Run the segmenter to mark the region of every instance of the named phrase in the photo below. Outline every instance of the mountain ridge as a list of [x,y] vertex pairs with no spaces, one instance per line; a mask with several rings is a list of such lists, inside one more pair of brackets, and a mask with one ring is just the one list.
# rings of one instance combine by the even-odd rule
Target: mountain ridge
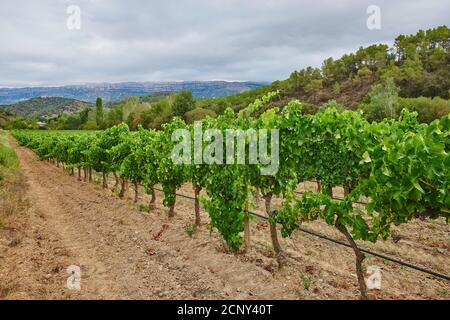
[[162,92],[177,92],[183,90],[191,91],[196,98],[207,98],[224,97],[230,95],[239,93],[260,87],[266,84],[265,82],[239,81],[219,81],[157,81],[135,82],[103,83],[89,83],[77,85],[23,87],[17,88],[13,87],[5,88],[0,88],[0,105],[8,105],[29,99],[40,97],[57,97],[73,99],[94,103],[97,97],[102,97],[105,102],[111,102],[120,101],[123,97],[130,96],[140,96]]

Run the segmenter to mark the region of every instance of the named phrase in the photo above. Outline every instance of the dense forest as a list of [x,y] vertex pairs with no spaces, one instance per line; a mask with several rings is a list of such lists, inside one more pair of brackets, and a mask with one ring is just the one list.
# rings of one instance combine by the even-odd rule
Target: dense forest
[[[320,68],[309,67],[292,72],[288,79],[274,82],[269,85],[223,98],[197,99],[188,91],[154,94],[142,97],[127,97],[118,103],[103,106],[101,98],[97,99],[96,107],[87,108],[80,112],[60,115],[48,121],[46,128],[53,129],[78,129],[93,130],[109,128],[120,123],[126,123],[133,130],[139,125],[151,129],[159,129],[163,123],[169,122],[174,116],[181,116],[188,123],[210,116],[214,117],[221,114],[229,107],[236,111],[241,110],[254,100],[271,91],[278,92],[277,96],[267,108],[286,105],[289,100],[296,99],[303,103],[305,113],[314,113],[331,105],[338,108],[361,109],[369,120],[378,120],[398,117],[402,109],[407,108],[418,113],[419,121],[428,123],[450,112],[449,94],[450,90],[450,29],[445,25],[410,35],[401,35],[396,38],[393,47],[383,44],[375,44],[344,55],[340,59],[327,58]],[[20,119],[4,126],[12,128],[36,127],[35,123]]]

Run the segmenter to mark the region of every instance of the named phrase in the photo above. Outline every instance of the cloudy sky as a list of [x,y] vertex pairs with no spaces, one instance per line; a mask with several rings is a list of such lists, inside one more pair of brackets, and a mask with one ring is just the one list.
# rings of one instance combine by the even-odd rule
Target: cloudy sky
[[[292,71],[310,65],[319,66],[324,58],[335,57],[355,50],[360,46],[381,42],[391,44],[396,35],[414,33],[418,30],[445,24],[449,25],[450,0],[343,0],[339,1],[317,0],[168,0],[161,1],[136,0],[0,0],[0,87],[39,85],[57,85],[93,82],[152,81],[175,80],[237,80],[270,81],[287,78]],[[368,16],[366,12],[368,5],[378,5],[381,10],[381,30],[369,30],[366,25]],[[67,26],[67,20],[72,17],[66,12],[70,5],[78,5],[81,13],[81,29],[70,30]]]

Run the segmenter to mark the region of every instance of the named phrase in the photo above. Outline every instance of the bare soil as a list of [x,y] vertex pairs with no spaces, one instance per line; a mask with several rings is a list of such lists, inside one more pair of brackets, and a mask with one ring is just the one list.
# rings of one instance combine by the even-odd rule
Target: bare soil
[[[16,146],[26,184],[25,195],[29,203],[28,208],[10,218],[0,229],[0,299],[359,299],[357,278],[354,269],[354,258],[352,250],[299,232],[290,238],[279,238],[288,258],[288,265],[279,270],[271,248],[269,228],[265,221],[251,220],[252,245],[248,253],[233,254],[228,251],[217,231],[210,231],[207,214],[202,211],[202,225],[190,236],[186,230],[194,221],[194,201],[178,197],[176,207],[176,217],[167,218],[167,209],[162,206],[162,193],[157,193],[157,207],[149,213],[143,212],[131,200],[133,193],[130,189],[125,200],[119,200],[115,193],[104,189],[97,183],[80,182],[64,170],[46,162],[39,161],[33,152]],[[365,243],[361,245],[450,275],[449,226],[437,220],[437,222],[413,223],[395,229],[400,236],[398,243],[391,240],[371,245]],[[450,283],[404,267],[368,256],[365,265],[376,265],[382,267],[382,289],[369,292],[372,299],[450,299]],[[65,269],[71,265],[81,266],[81,290],[69,290],[66,285],[68,275]],[[325,224],[318,222],[304,227],[339,238],[339,234]],[[179,193],[193,195],[192,187],[185,185]],[[139,203],[146,204],[149,200],[148,196],[141,195]]]

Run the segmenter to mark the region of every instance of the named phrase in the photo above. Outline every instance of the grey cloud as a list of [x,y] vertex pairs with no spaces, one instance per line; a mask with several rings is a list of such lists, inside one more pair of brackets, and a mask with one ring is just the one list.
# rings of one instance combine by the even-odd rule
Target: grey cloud
[[[11,0],[2,0],[0,4],[0,86],[16,86],[46,84],[51,85],[90,82],[146,81],[157,80],[208,80],[213,79],[271,81],[288,77],[291,71],[310,65],[319,66],[322,60],[330,56],[337,57],[344,53],[354,51],[360,46],[380,42],[390,42],[399,34],[413,33],[420,29],[446,24],[450,13],[450,7],[446,1],[412,0],[389,1],[385,0],[304,1],[286,0],[184,0],[149,1],[89,0],[43,0],[39,1]],[[366,28],[366,7],[372,4],[380,6],[382,11],[382,30],[371,31]],[[82,27],[80,31],[69,31],[66,27],[66,7],[73,4],[80,6],[82,17]]]

